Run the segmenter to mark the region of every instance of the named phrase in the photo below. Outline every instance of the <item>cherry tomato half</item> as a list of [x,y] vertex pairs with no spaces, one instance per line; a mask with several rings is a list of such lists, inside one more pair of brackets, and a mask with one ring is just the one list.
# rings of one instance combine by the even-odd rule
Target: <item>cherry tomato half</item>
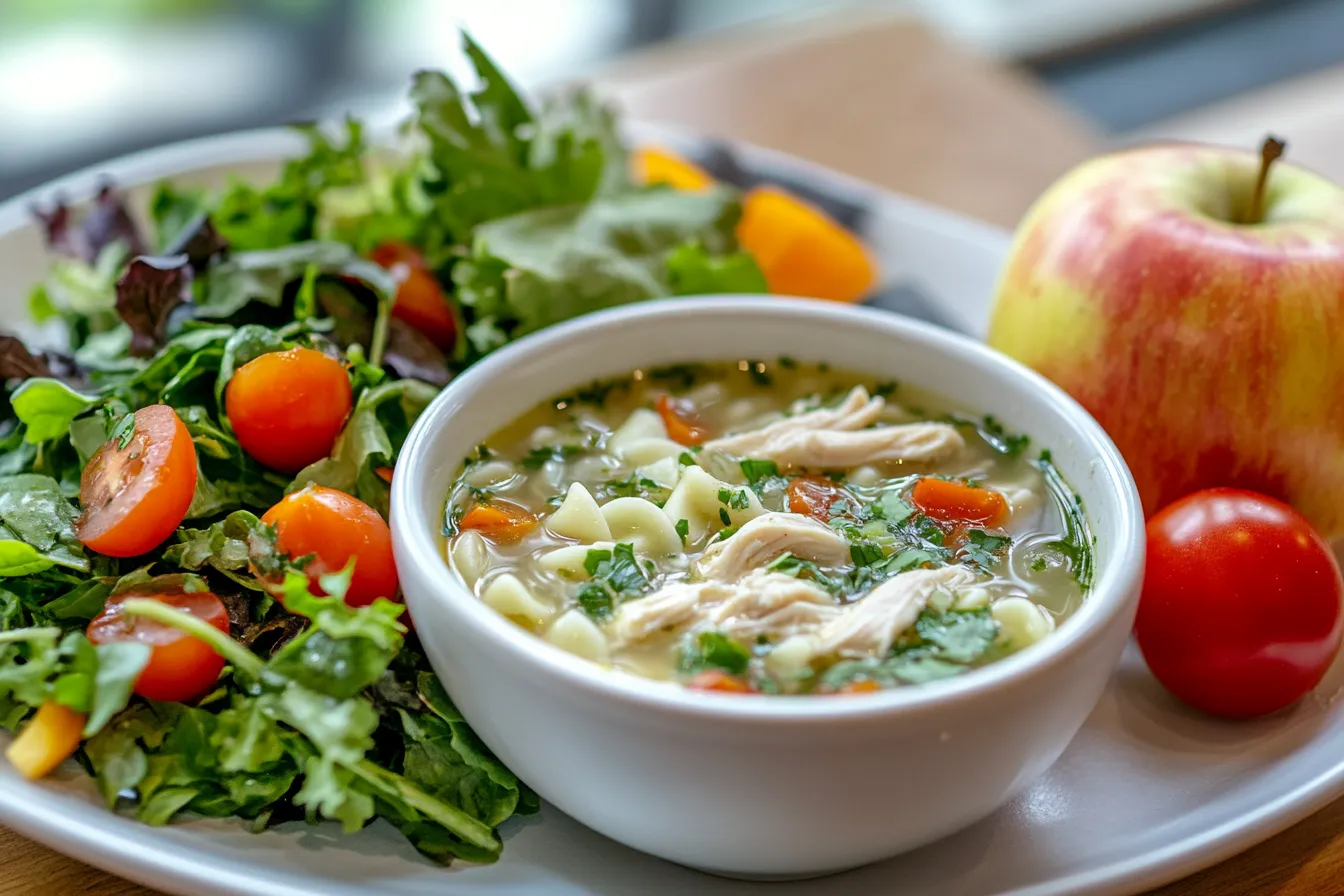
[[352,408],[352,390],[348,374],[340,361],[313,349],[298,347],[284,351],[264,354],[236,369],[225,389],[225,411],[241,447],[261,464],[291,474],[329,455]]
[[1319,683],[1339,649],[1344,631],[1344,583],[1331,549],[1298,512],[1276,500],[1244,490],[1218,488],[1195,493],[1163,509],[1148,521],[1146,578],[1136,621],[1136,638],[1150,669],[1168,690],[1187,704],[1213,715],[1244,719],[1270,713],[1294,703]]
[[214,593],[177,591],[138,593],[132,590],[109,599],[102,612],[91,621],[86,636],[94,644],[134,641],[151,646],[150,659],[135,681],[134,692],[147,699],[172,702],[187,702],[203,696],[213,688],[225,663],[225,659],[206,643],[174,627],[141,617],[128,616],[123,611],[123,602],[130,598],[149,598],[186,612],[228,634],[229,622],[225,606]]
[[826,524],[833,518],[832,508],[834,504],[841,502],[853,502],[853,497],[846,489],[828,480],[815,477],[801,477],[791,481],[788,488],[788,505],[791,512],[808,516]]
[[979,526],[998,527],[1006,520],[1009,510],[1007,502],[1003,495],[991,490],[969,486],[962,483],[932,478],[923,478],[917,481],[911,493],[912,503],[923,513],[932,519],[950,523],[966,523]]
[[427,268],[421,255],[414,248],[398,243],[386,243],[376,248],[371,255],[373,261],[390,272],[399,283],[392,309],[392,314],[420,332],[442,351],[451,352],[456,343],[458,326],[450,302],[434,274]]
[[670,439],[682,445],[693,446],[702,444],[708,437],[708,431],[695,423],[692,410],[686,402],[676,400],[665,394],[657,398],[656,409],[661,417]]
[[112,557],[134,557],[148,552],[168,538],[182,522],[193,498],[198,476],[196,451],[188,430],[172,409],[165,405],[152,405],[134,412],[134,429],[111,439],[95,452],[82,472],[79,496],[82,510],[74,525],[75,534],[89,549]]
[[389,527],[376,510],[358,499],[334,489],[310,485],[285,497],[262,516],[262,522],[275,526],[278,549],[292,558],[315,555],[307,570],[315,593],[320,593],[317,580],[322,575],[341,571],[355,557],[355,566],[345,602],[352,606],[365,606],[380,597],[398,601],[398,582]]

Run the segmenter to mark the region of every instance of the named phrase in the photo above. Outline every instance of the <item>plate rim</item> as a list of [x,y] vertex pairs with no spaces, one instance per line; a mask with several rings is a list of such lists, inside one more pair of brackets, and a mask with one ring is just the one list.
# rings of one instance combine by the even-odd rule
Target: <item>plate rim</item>
[[[82,804],[74,811],[61,804],[72,796],[13,776],[20,786],[0,788],[0,824],[57,852],[148,887],[209,896],[328,896],[327,891],[301,882],[277,881],[272,873],[239,868],[222,858],[182,848],[147,825],[97,804]],[[1102,896],[1134,893],[1175,881],[1218,864],[1304,820],[1344,794],[1344,758],[1256,810],[1185,837],[1162,848],[1060,878],[1003,892],[1002,896]],[[289,128],[270,127],[219,134],[169,143],[91,165],[0,202],[0,240],[29,223],[31,206],[60,196],[74,203],[88,201],[107,177],[129,188],[211,167],[279,161],[303,149],[302,137]],[[675,145],[688,146],[700,141],[720,143],[772,167],[787,170],[847,197],[873,199],[921,220],[926,228],[978,244],[1001,255],[1007,253],[1012,236],[1002,228],[872,184],[805,159],[741,141],[699,135],[646,122],[631,121],[626,134],[664,139]],[[369,128],[372,144],[388,137],[392,127]],[[437,885],[446,894],[457,889],[450,875]],[[160,841],[162,848],[146,850],[146,841]]]

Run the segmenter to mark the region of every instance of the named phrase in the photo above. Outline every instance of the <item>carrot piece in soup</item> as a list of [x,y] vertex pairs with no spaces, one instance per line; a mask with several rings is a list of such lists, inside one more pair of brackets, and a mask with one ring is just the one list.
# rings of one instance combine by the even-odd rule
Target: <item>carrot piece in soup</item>
[[705,670],[693,676],[686,684],[687,688],[698,690],[738,693],[755,693],[746,682],[721,670]]
[[657,401],[656,408],[662,419],[669,436],[672,440],[686,446],[696,446],[702,444],[708,438],[708,431],[693,422],[692,412],[683,402],[679,402],[667,395],[661,395]]
[[1003,495],[994,491],[970,486],[957,482],[923,477],[915,485],[911,494],[912,503],[925,515],[939,521],[953,523],[965,523],[986,527],[998,527],[1007,519],[1009,508]]
[[536,518],[524,508],[514,504],[495,500],[489,503],[478,503],[469,508],[459,521],[459,528],[463,530],[475,530],[488,540],[505,544],[517,542],[530,532],[537,524]]

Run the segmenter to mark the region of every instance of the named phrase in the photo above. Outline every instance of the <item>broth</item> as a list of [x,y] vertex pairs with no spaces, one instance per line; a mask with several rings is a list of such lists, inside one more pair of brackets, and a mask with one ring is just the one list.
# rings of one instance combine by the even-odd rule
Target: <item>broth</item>
[[716,690],[793,694],[867,691],[952,676],[1015,652],[1046,636],[1081,604],[1091,576],[1091,536],[1081,509],[1044,453],[988,418],[972,417],[929,393],[814,364],[778,359],[640,370],[548,400],[493,436],[466,461],[447,501],[444,548],[449,562],[482,600],[524,627],[566,650],[626,672]]

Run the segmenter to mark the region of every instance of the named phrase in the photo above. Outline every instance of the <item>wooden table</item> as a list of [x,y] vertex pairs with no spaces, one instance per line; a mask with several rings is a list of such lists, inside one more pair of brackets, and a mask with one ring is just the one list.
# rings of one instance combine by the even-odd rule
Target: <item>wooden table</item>
[[[1101,145],[1089,128],[1057,107],[1025,77],[964,54],[904,20],[848,17],[840,21],[822,20],[735,33],[686,45],[673,45],[596,73],[632,114],[645,119],[733,137],[788,151],[882,185],[1010,228],[1045,185]],[[1152,896],[1329,896],[1344,892],[1344,800],[1264,844],[1210,870],[1160,890]],[[152,891],[102,873],[0,828],[0,896],[86,893],[101,896],[152,896]]]

